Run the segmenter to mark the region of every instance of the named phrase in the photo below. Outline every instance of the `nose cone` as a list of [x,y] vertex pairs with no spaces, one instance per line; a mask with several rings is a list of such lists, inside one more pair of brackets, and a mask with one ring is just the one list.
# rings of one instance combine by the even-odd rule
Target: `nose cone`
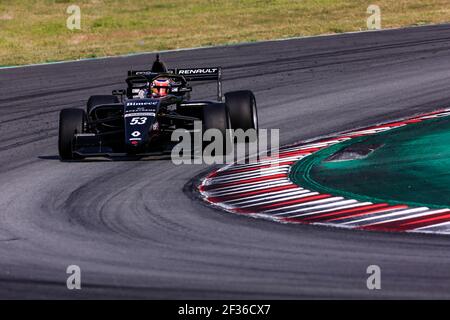
[[125,104],[124,117],[125,139],[125,144],[133,149],[147,144],[148,140],[149,134],[155,121],[159,106],[159,100],[153,99],[133,99],[127,101]]

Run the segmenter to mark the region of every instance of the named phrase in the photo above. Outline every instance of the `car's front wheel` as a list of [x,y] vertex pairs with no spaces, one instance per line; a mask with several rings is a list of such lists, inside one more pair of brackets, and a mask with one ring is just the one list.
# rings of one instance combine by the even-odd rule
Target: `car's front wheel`
[[83,110],[79,109],[64,109],[60,112],[59,125],[59,135],[58,146],[60,158],[62,160],[71,160],[80,158],[73,154],[73,149],[74,135],[78,133],[83,133],[86,121],[86,114]]
[[238,129],[242,129],[245,131],[249,129],[258,129],[258,119],[256,101],[255,97],[252,91],[247,90],[238,91],[230,92],[225,94],[225,102],[229,111],[231,122],[232,127],[234,130]]

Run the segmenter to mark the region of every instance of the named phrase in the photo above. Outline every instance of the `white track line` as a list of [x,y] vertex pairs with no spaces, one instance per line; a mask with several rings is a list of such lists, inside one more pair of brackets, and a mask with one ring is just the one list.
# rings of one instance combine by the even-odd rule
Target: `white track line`
[[[276,214],[279,215],[284,215],[288,214],[290,218],[295,218],[307,216],[323,214],[341,210],[354,208],[367,205],[370,203],[360,203],[352,199],[348,200],[342,197],[332,198],[335,199],[340,199],[337,201],[333,201],[333,203],[329,203],[300,209],[284,213]],[[295,215],[289,215],[293,213],[299,213]],[[302,212],[301,214],[298,212]]]
[[290,170],[289,169],[288,167],[279,167],[275,168],[271,168],[270,170],[259,170],[241,173],[232,174],[224,176],[214,179],[214,184],[218,184],[227,182],[231,180],[234,181],[256,177],[263,177],[273,175],[275,174],[286,173]]
[[304,189],[307,192],[299,195],[291,196],[283,198],[273,200],[265,201],[258,203],[257,205],[253,204],[248,205],[240,206],[240,208],[246,208],[255,206],[259,206],[269,204],[274,204],[285,201],[290,200],[299,199],[311,196],[317,195],[320,193],[316,192],[312,192],[309,190]]
[[[345,199],[342,197],[330,197],[328,198],[320,199],[294,205],[298,208],[304,208],[295,210],[295,212],[313,210],[319,207],[326,206],[333,206],[339,205],[338,203]],[[283,211],[289,208],[287,207],[272,209],[264,211],[265,213],[269,213],[275,216],[284,216],[293,213],[293,211]],[[356,202],[356,200],[344,200],[347,201]],[[293,206],[288,206],[291,207]]]
[[414,215],[407,214],[404,216],[392,219],[380,221],[372,224],[370,225],[374,225],[387,223],[399,221],[412,219],[414,218],[426,216],[441,213],[446,212],[450,212],[448,209],[444,209],[440,210],[432,210],[423,212],[416,214],[412,214]]
[[303,193],[308,190],[301,188],[294,188],[296,189],[278,190],[280,191],[269,192],[262,194],[255,195],[242,197],[236,199],[224,201],[224,203],[232,204],[237,206],[249,202],[254,202],[269,199],[274,198],[278,196],[294,194],[299,194]]
[[[376,223],[370,221],[376,220],[383,219],[390,217],[402,215],[412,213],[426,211],[430,209],[426,207],[420,207],[418,208],[408,209],[404,210],[394,209],[390,208],[391,212],[393,210],[395,211],[392,213],[384,214],[380,215],[378,214],[374,216],[360,219],[341,223],[347,225],[369,226]],[[385,219],[383,222],[386,221]],[[389,209],[388,207],[387,210]]]
[[273,180],[261,182],[253,183],[249,185],[248,184],[244,185],[237,185],[205,191],[204,193],[210,196],[217,196],[230,195],[243,192],[245,190],[258,190],[262,189],[267,188],[284,185],[296,185],[291,182],[284,179],[273,179]]

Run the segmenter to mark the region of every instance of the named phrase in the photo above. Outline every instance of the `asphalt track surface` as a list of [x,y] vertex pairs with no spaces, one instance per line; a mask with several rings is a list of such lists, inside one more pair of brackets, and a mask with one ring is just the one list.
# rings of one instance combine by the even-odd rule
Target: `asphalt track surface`
[[[128,68],[144,68],[152,62],[152,55],[137,56],[13,69],[0,70],[0,298],[9,298],[340,298],[450,298],[450,238],[444,236],[377,233],[312,226],[284,225],[216,211],[201,203],[190,190],[191,179],[208,170],[206,165],[175,166],[168,160],[136,161],[94,161],[63,163],[57,157],[58,110],[69,107],[81,107],[91,94],[107,94],[111,89],[121,88]],[[253,90],[257,96],[261,128],[279,128],[283,144],[449,106],[450,98],[450,25],[261,43],[167,53],[163,57],[170,66],[220,65],[224,67],[225,91],[244,88]],[[66,290],[66,268],[74,263],[82,269],[82,291]],[[366,267],[373,264],[380,265],[382,272],[382,290],[371,291],[366,288]],[[196,90],[199,98],[213,97],[214,85],[199,85]]]

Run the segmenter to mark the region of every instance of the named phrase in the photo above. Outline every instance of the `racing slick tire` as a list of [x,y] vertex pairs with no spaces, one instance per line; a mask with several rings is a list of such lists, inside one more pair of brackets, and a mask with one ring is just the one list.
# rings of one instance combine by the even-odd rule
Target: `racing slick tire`
[[230,115],[232,128],[235,130],[238,129],[242,129],[245,131],[249,129],[253,129],[258,130],[258,121],[256,100],[254,95],[252,91],[247,90],[237,91],[230,92],[225,94],[225,101]]
[[105,104],[110,104],[119,103],[119,100],[117,96],[111,95],[93,95],[88,99],[87,103],[87,107],[86,110],[89,115],[91,111],[94,106]]
[[[215,155],[223,155],[227,154],[227,146],[231,146],[231,128],[231,121],[227,106],[223,103],[213,103],[203,108],[203,133],[209,129],[217,129],[221,132],[223,139],[223,147],[219,150],[220,154]],[[207,146],[210,142],[208,141],[203,143],[203,148]]]
[[73,154],[73,149],[74,135],[77,133],[83,133],[86,121],[86,114],[83,109],[64,109],[60,112],[59,125],[59,135],[58,146],[60,158],[62,160],[68,160],[81,159],[82,157]]

